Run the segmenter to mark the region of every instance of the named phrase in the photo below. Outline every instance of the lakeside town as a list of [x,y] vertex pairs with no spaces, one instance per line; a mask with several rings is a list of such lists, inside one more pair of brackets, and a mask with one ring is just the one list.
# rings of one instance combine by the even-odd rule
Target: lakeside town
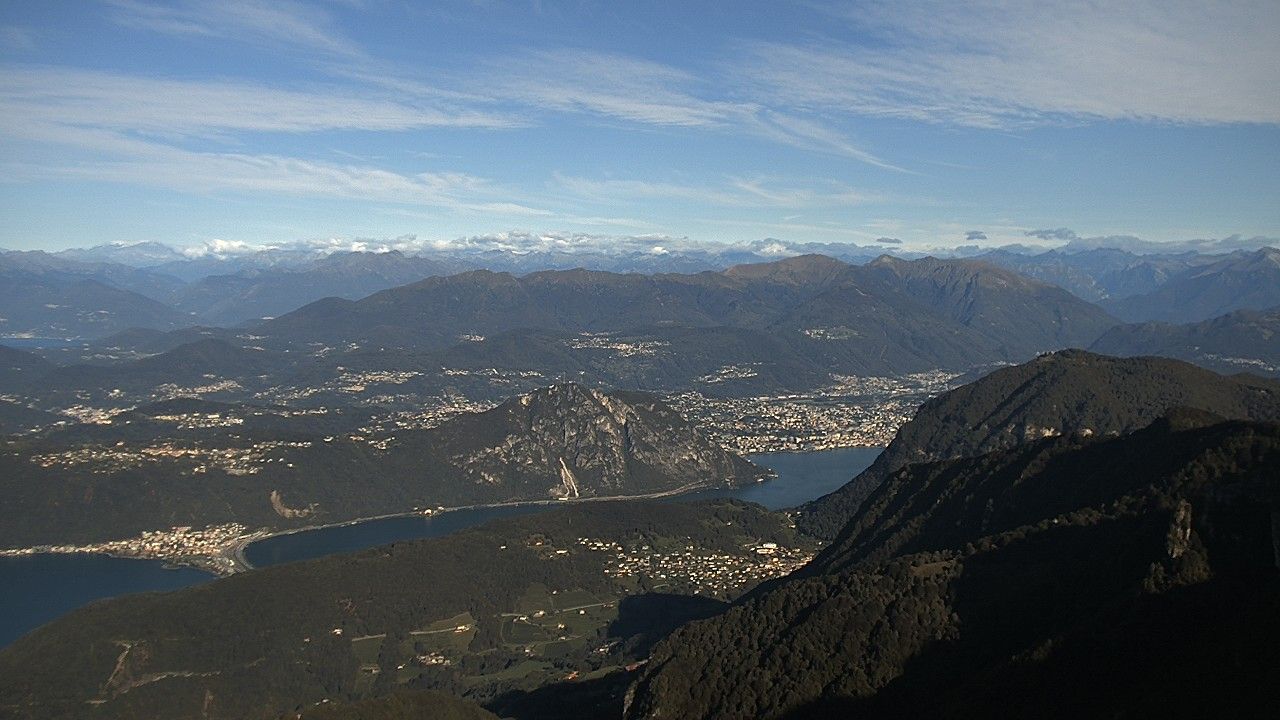
[[962,374],[938,370],[895,376],[835,376],[831,385],[805,393],[737,398],[711,397],[696,391],[665,396],[668,403],[725,448],[743,455],[780,452],[816,451],[852,447],[883,447],[889,443],[898,430],[924,401],[955,387]]
[[37,554],[101,554],[126,558],[161,560],[173,566],[193,567],[222,577],[250,568],[241,555],[242,548],[251,542],[269,537],[272,531],[263,529],[252,531],[241,523],[227,523],[199,528],[184,526],[164,530],[146,531],[132,538],[79,545],[42,545],[28,548],[0,550],[0,557],[19,557]]
[[[736,398],[712,397],[696,391],[665,395],[664,400],[724,448],[743,455],[884,446],[923,401],[955,386],[960,374],[937,370],[894,377],[834,377],[832,384],[807,393]],[[181,474],[197,474],[215,470],[234,475],[255,475],[272,462],[291,466],[291,453],[306,452],[314,445],[310,440],[243,442],[231,434],[243,428],[247,417],[267,413],[280,418],[306,418],[327,415],[327,408],[229,406],[216,412],[170,412],[150,418],[173,428],[176,434],[139,445],[124,443],[94,444],[30,456],[29,461],[44,467],[87,467],[92,473],[111,473],[125,467],[164,462]],[[275,534],[272,528],[249,528],[237,522],[198,528],[184,526],[151,530],[134,537],[80,545],[66,544],[0,550],[0,558],[43,553],[99,553],[122,557],[153,559],[225,575],[249,568],[241,553],[248,543]],[[784,549],[766,548],[750,558],[759,568],[721,557],[656,556],[618,558],[618,573],[643,570],[658,575],[689,576],[694,587],[713,593],[725,593],[763,572],[783,572],[807,559]],[[431,397],[414,410],[395,410],[373,415],[341,438],[387,452],[399,433],[427,430],[461,414],[485,411],[497,403],[446,393]],[[350,374],[342,379],[353,392],[366,390],[361,384],[383,381],[404,382],[408,375]],[[74,416],[86,422],[108,426],[125,410],[103,411],[78,405]],[[183,436],[193,430],[215,431],[199,441]],[[317,436],[314,444],[336,440],[334,435]]]

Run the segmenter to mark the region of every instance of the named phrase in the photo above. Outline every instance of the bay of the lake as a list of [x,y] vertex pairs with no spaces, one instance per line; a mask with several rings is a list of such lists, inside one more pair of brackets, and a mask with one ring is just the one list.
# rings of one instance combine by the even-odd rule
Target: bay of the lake
[[[190,568],[166,569],[161,561],[124,559],[98,555],[45,555],[0,559],[0,648],[41,624],[94,600],[136,592],[175,589],[211,580],[211,575]],[[457,510],[433,517],[411,516],[379,519],[276,536],[250,544],[244,554],[251,564],[259,567],[363,549],[402,540],[439,537],[499,518],[548,511],[558,506],[543,504]],[[705,490],[665,499],[678,502],[730,496],[775,509],[793,507],[834,491],[872,463],[880,448],[847,448],[821,451],[752,455],[749,459],[778,473],[777,479],[742,487]]]
[[130,593],[171,590],[213,580],[213,575],[190,568],[165,568],[163,561],[130,559],[88,554],[39,554],[0,559],[0,625],[0,647],[7,645],[25,633],[70,611],[96,600]]

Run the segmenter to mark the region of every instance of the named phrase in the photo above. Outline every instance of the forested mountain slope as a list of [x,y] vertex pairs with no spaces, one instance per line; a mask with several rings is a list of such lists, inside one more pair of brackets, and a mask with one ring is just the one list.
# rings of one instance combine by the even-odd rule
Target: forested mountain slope
[[715,618],[688,624],[658,645],[631,695],[627,718],[990,716],[994,707],[1002,717],[1259,716],[1280,698],[1280,586],[1273,543],[1274,508],[1280,496],[1280,424],[1225,422],[1199,411],[1177,411],[1148,428],[1117,438],[1055,437],[973,458],[910,466],[892,474],[839,539],[799,576],[779,581]]
[[[0,652],[0,712],[6,717],[39,719],[79,717],[173,720],[267,720],[301,710],[304,718],[335,716],[313,708],[317,703],[380,697],[407,687],[441,690],[504,706],[518,706],[522,694],[581,673],[583,680],[626,674],[626,666],[642,659],[656,640],[687,619],[708,616],[725,605],[708,595],[730,598],[759,579],[787,571],[752,549],[768,542],[801,558],[811,551],[780,514],[741,502],[669,503],[631,501],[566,507],[548,513],[498,521],[450,535],[260,569],[174,592],[134,595],[91,604],[28,634]],[[736,568],[736,578],[715,575],[711,568]],[[604,697],[616,717],[622,698]],[[354,712],[395,704],[389,701],[357,706]]]
[[1091,346],[1091,351],[1120,356],[1155,355],[1180,359],[1224,373],[1241,371],[1270,376],[1280,375],[1280,305],[1267,310],[1240,310],[1200,322],[1177,325],[1157,322],[1122,325],[1110,329]]
[[516,330],[536,330],[559,333],[640,332],[662,327],[731,328],[770,332],[808,357],[846,356],[882,372],[943,367],[965,367],[999,360],[1022,359],[1038,351],[1089,343],[1116,322],[1100,309],[1062,290],[980,262],[927,259],[907,262],[885,257],[859,267],[821,256],[804,256],[776,262],[691,275],[638,275],[577,270],[540,272],[521,277],[482,270],[435,278],[378,293],[355,302],[333,299],[316,302],[263,325],[259,331],[271,342],[311,341],[373,343],[395,347],[438,348],[454,345],[460,336],[488,336]]
[[1280,420],[1280,383],[1246,375],[1223,376],[1181,361],[1159,358],[1115,358],[1073,349],[1042,356],[1016,367],[1004,368],[924,403],[873,465],[844,487],[801,508],[798,526],[820,537],[832,538],[852,517],[860,502],[890,473],[909,464],[976,455],[1049,436],[1079,434],[1102,436],[1126,433],[1146,425],[1173,407],[1186,406],[1234,419]]

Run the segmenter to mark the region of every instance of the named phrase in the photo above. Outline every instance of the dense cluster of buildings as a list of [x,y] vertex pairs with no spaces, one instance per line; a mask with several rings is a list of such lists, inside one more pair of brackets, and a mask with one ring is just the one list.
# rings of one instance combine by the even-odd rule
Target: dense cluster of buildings
[[935,370],[896,377],[868,377],[834,376],[832,385],[808,393],[738,398],[709,397],[697,391],[671,395],[665,398],[671,405],[721,445],[740,454],[791,451],[805,451],[849,447],[887,445],[899,427],[907,421],[923,401],[953,387],[959,374]]
[[812,559],[813,553],[807,550],[783,547],[771,542],[759,542],[746,547],[738,554],[716,553],[690,544],[678,550],[660,551],[645,545],[629,549],[614,541],[582,537],[577,539],[579,546],[592,551],[612,554],[605,572],[609,577],[618,578],[645,576],[654,587],[669,586],[699,594],[724,598],[733,597],[746,588],[768,579],[789,574]]
[[77,447],[52,453],[36,454],[29,458],[32,463],[45,468],[67,468],[86,465],[93,474],[111,474],[127,468],[162,462],[180,462],[177,471],[181,473],[204,473],[216,469],[231,475],[249,475],[259,473],[267,463],[275,462],[292,466],[280,451],[289,448],[306,448],[311,446],[311,441],[264,441],[245,447],[213,447],[201,445],[181,445],[169,442],[139,447],[121,445],[94,445]]
[[712,385],[734,380],[749,379],[757,376],[759,363],[750,363],[741,365],[726,365],[711,373],[698,377],[695,382]]
[[431,429],[458,415],[483,412],[494,407],[497,403],[486,401],[475,401],[459,394],[448,394],[427,398],[414,410],[396,411],[375,416],[368,425],[359,428],[358,432],[373,436],[384,435],[390,432]]
[[597,350],[609,352],[619,357],[654,356],[665,348],[671,346],[669,342],[658,340],[634,340],[628,341],[615,339],[612,333],[582,333],[565,341],[566,346],[575,350]]
[[179,527],[156,531],[145,531],[137,537],[83,545],[51,545],[12,550],[0,550],[0,558],[43,553],[99,553],[113,556],[158,559],[198,567],[220,575],[230,574],[242,568],[235,555],[237,550],[256,536],[240,523],[228,523],[201,528]]

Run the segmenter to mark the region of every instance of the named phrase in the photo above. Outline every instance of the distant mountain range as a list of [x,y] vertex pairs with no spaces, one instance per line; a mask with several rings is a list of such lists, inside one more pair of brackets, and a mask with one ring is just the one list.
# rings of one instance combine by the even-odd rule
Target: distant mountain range
[[832,538],[854,517],[862,501],[893,472],[908,465],[974,456],[1011,447],[1043,437],[1069,436],[1104,437],[1133,432],[1175,407],[1191,407],[1231,419],[1280,421],[1280,382],[1244,375],[1225,377],[1183,362],[1161,358],[1114,358],[1073,349],[1043,356],[1019,366],[998,370],[978,380],[926,402],[902,428],[874,464],[842,488],[801,508],[797,526],[819,537]]
[[1156,321],[1176,323],[1196,322],[1241,309],[1262,310],[1280,305],[1280,249],[1265,248],[1252,252],[1237,252],[1206,265],[1191,268],[1176,275],[1150,292],[1104,303],[1116,316],[1131,322]]
[[[159,302],[184,315],[183,324],[233,325],[281,314],[328,296],[355,300],[381,290],[429,277],[482,268],[518,274],[554,269],[586,268],[616,272],[698,272],[816,251],[828,251],[845,260],[861,263],[876,257],[883,248],[811,243],[790,243],[769,239],[741,246],[662,248],[660,238],[628,238],[591,248],[580,245],[573,236],[556,239],[527,236],[513,236],[409,252],[383,247],[378,250],[347,250],[306,243],[252,250],[234,246],[182,252],[160,243],[116,244],[58,251],[0,251],[0,273],[21,271],[47,282],[56,290],[68,284],[68,279],[90,280]],[[140,311],[133,325],[78,325],[41,314],[37,305],[22,307],[20,295],[10,299],[0,297],[0,309],[22,316],[26,325],[13,331],[56,337],[94,338],[129,327],[162,328],[170,327]],[[67,304],[86,314],[111,309],[91,296],[78,305],[78,298],[67,298]]]
[[341,253],[328,256],[296,267],[249,269],[232,274],[206,276],[172,294],[170,302],[179,309],[196,315],[204,322],[216,325],[235,325],[246,321],[281,315],[325,296],[357,299],[387,288],[419,280],[426,277],[453,273],[467,267],[458,263],[417,257],[407,257],[396,251],[384,253]]
[[1137,254],[1110,247],[1076,251],[1054,250],[1036,254],[1006,250],[996,250],[979,255],[979,259],[1063,288],[1084,299],[1094,302],[1119,299],[1152,292],[1171,279],[1191,269],[1216,263],[1222,256],[1186,252],[1175,254]]
[[817,255],[690,275],[632,275],[579,270],[539,272],[521,277],[486,271],[436,278],[378,293],[356,302],[325,299],[255,328],[267,343],[326,342],[427,349],[450,347],[465,335],[487,337],[527,329],[555,333],[646,333],[667,328],[718,328],[765,333],[776,338],[815,363],[848,372],[895,372],[1023,359],[1038,351],[1088,343],[1115,323],[1107,314],[1062,290],[980,262],[927,260],[905,261],[885,256],[860,267]]
[[[1118,323],[1103,307],[1133,316],[1201,317],[1205,312],[1280,305],[1280,251],[1267,248],[1224,255],[1140,255],[1106,249],[1028,254],[997,250],[977,259],[900,258],[884,255],[858,265],[818,254],[691,273],[624,273],[579,269],[515,273],[471,269],[485,253],[421,257],[392,252],[269,252],[218,260],[166,254],[162,248],[128,246],[80,252],[0,254],[0,275],[9,279],[0,293],[0,331],[14,338],[82,338],[67,348],[42,351],[59,364],[118,362],[176,349],[184,343],[213,337],[235,346],[284,352],[254,376],[293,373],[311,362],[301,350],[329,345],[334,357],[379,349],[390,362],[422,368],[459,367],[541,373],[548,382],[562,378],[655,390],[693,387],[700,378],[725,377],[717,391],[762,393],[815,387],[834,374],[888,374],[1020,362],[1040,352],[1066,347],[1089,347]],[[1147,328],[1129,349],[1118,339],[1130,331],[1118,330],[1099,348],[1119,353],[1166,353],[1221,370],[1238,361],[1266,373],[1274,352],[1236,332],[1192,332],[1195,348],[1150,341],[1155,332]],[[183,262],[246,263],[234,271],[183,280],[167,271]],[[711,266],[735,256],[757,257],[771,246],[722,252]],[[611,358],[600,350],[625,345],[646,349]],[[586,333],[610,335],[607,340],[586,340]],[[113,261],[154,263],[143,269]],[[228,374],[242,383],[248,370]]]
[[164,303],[135,290],[153,290],[166,282],[160,278],[150,284],[148,273],[119,265],[87,265],[48,258],[42,254],[22,253],[0,254],[0,335],[12,337],[76,338],[81,337],[100,337],[134,327],[170,330],[192,324],[193,318]]
[[91,343],[41,351],[63,366],[0,383],[0,389],[52,404],[145,402],[190,387],[221,387],[216,399],[256,402],[256,395],[293,387],[317,403],[342,397],[316,393],[346,372],[407,372],[395,393],[439,394],[449,388],[486,399],[561,380],[662,392],[694,390],[727,397],[807,390],[833,383],[833,375],[893,375],[942,369],[956,372],[1025,360],[1042,351],[1089,344],[1117,322],[1102,310],[1060,289],[978,261],[925,259],[906,261],[885,256],[862,266],[816,255],[697,274],[623,274],[584,270],[548,271],[519,276],[482,270],[425,279],[355,300],[323,299],[270,321],[239,329],[189,328],[167,333],[131,329]]
[[1196,322],[1241,309],[1263,310],[1280,304],[1280,250],[1269,246],[1256,250],[1240,250],[1224,255],[1209,255],[1193,253],[1140,255],[1116,249],[1100,248],[1072,252],[1060,250],[1031,254],[999,250],[983,254],[979,259],[1064,288],[1082,298],[1099,304],[1118,317],[1131,322],[1158,321],[1173,323]]
[[1264,311],[1240,310],[1201,322],[1178,325],[1156,322],[1117,326],[1108,331],[1092,345],[1091,349],[1101,353],[1124,356],[1155,355],[1181,359],[1223,373],[1244,372],[1272,376],[1280,375],[1280,305]]

